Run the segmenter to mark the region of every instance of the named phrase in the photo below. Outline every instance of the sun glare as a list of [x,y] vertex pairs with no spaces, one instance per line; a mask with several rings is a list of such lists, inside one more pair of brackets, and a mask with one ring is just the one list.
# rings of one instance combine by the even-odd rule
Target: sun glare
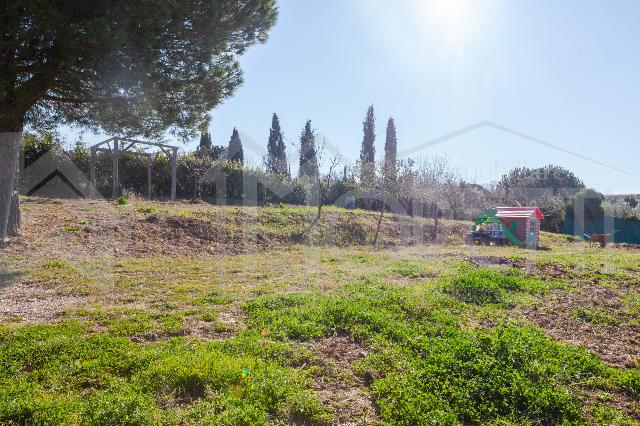
[[421,11],[421,15],[426,19],[426,23],[430,26],[429,30],[436,36],[447,42],[457,44],[464,43],[471,33],[473,28],[473,12],[474,4],[472,0],[425,0],[416,2]]

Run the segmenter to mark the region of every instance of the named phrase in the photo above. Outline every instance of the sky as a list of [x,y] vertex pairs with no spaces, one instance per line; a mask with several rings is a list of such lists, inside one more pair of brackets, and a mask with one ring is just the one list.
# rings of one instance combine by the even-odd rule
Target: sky
[[[399,152],[412,157],[445,156],[469,182],[484,184],[498,180],[503,173],[516,166],[538,167],[553,163],[571,170],[588,185],[606,193],[640,193],[639,143],[640,117],[640,1],[467,0],[279,0],[279,18],[266,43],[252,47],[240,59],[245,81],[236,94],[212,111],[210,129],[214,144],[227,145],[234,127],[238,127],[251,164],[258,165],[267,142],[272,113],[278,113],[292,164],[297,162],[296,145],[307,118],[322,138],[350,162],[358,159],[362,136],[362,123],[368,106],[374,104],[376,116],[376,156],[382,156],[387,118],[395,118]],[[70,141],[81,133],[77,129],[64,128],[63,135]],[[106,137],[84,132],[85,142],[97,142]],[[196,147],[195,141],[174,141],[188,151]],[[470,132],[455,133],[470,126]]]

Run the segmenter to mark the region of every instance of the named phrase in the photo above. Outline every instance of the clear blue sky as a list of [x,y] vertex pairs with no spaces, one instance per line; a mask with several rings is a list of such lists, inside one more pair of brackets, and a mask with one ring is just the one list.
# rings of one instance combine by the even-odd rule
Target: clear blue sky
[[[362,121],[369,103],[375,105],[377,120],[377,155],[381,155],[387,117],[395,117],[400,151],[486,119],[639,176],[640,99],[640,2],[630,1],[435,0],[279,0],[280,17],[266,44],[253,47],[240,59],[246,81],[234,97],[212,111],[211,131],[215,144],[227,144],[234,126],[242,132],[246,151],[249,140],[265,148],[272,114],[277,111],[295,163],[295,144],[306,119],[347,157],[357,159],[362,137]],[[472,181],[483,183],[498,179],[502,173],[516,165],[537,166],[552,163],[574,170],[588,185],[609,193],[640,193],[640,179],[490,128],[486,127],[439,144],[414,155],[444,154]],[[100,135],[84,134],[86,142],[99,141]],[[68,140],[77,132],[65,130]],[[184,148],[194,149],[195,140]],[[257,153],[250,160],[257,165]]]

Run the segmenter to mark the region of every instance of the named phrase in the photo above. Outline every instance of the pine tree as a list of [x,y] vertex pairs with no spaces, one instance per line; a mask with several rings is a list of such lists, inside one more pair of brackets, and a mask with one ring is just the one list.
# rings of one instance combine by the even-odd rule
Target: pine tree
[[227,152],[227,160],[232,161],[239,162],[240,164],[244,164],[244,157],[242,143],[238,132],[236,128],[234,128],[232,136],[230,140],[229,145]]
[[397,137],[395,124],[393,118],[389,118],[387,125],[386,132],[384,168],[385,190],[392,191],[395,187],[397,179]]
[[363,123],[363,140],[360,155],[361,171],[360,180],[362,185],[367,186],[372,186],[374,182],[375,178],[375,125],[374,108],[372,104],[368,109],[366,117]]
[[305,127],[301,133],[300,140],[300,152],[299,175],[302,178],[314,178],[319,174],[315,142],[315,133],[311,127],[311,120],[307,120]]
[[[112,134],[135,134],[149,137],[160,136],[170,128],[184,138],[207,121],[208,112],[231,96],[243,80],[238,58],[252,45],[266,40],[269,29],[276,23],[278,11],[276,1],[221,1],[191,2],[159,1],[149,2],[69,0],[61,1],[5,1],[1,5],[0,32],[2,36],[0,70],[0,246],[4,243],[20,149],[21,131],[34,125],[48,127],[63,122]],[[124,32],[114,36],[115,25]]]
[[283,135],[281,130],[278,116],[274,112],[273,116],[267,148],[268,152],[266,161],[267,169],[270,173],[274,173],[288,175],[288,171],[286,153],[286,148]]

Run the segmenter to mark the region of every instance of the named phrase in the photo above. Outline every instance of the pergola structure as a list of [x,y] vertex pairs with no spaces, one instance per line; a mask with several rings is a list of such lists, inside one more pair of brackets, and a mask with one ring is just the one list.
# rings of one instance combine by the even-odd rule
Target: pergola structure
[[[164,144],[117,137],[114,137],[96,144],[90,147],[91,153],[91,196],[95,199],[95,194],[96,176],[95,172],[97,152],[108,152],[112,154],[113,161],[112,170],[112,177],[113,181],[112,190],[112,197],[115,198],[119,195],[119,157],[126,153],[134,155],[147,157],[147,195],[150,199],[152,195],[152,168],[153,160],[161,151],[168,157],[172,164],[171,201],[175,201],[176,197],[177,173],[177,155],[178,147]],[[152,146],[159,148],[159,151],[152,153],[141,151],[131,150],[138,145]]]

